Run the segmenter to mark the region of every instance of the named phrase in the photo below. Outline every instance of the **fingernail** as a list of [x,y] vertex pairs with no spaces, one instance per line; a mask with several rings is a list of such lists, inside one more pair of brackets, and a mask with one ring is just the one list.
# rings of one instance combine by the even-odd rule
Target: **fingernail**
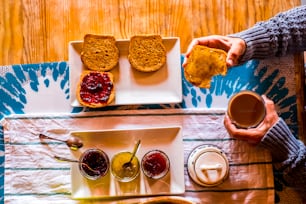
[[227,63],[229,66],[233,66],[233,62],[234,63],[232,59],[228,59],[227,62]]

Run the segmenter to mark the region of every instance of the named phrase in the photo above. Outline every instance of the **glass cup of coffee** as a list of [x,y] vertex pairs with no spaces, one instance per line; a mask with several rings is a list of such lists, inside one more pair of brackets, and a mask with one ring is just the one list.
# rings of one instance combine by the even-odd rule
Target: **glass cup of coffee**
[[95,148],[91,148],[91,149],[86,150],[81,156],[79,160],[79,169],[81,173],[84,177],[89,179],[92,180],[96,180],[100,178],[105,176],[108,172],[109,168],[109,159],[106,153],[103,151],[99,149]]
[[236,125],[237,128],[243,128],[245,129],[252,128],[256,127],[262,122],[266,115],[266,111],[264,101],[262,97],[255,92],[247,90],[239,92],[237,94],[233,95],[229,101],[228,106],[227,113],[232,122]]

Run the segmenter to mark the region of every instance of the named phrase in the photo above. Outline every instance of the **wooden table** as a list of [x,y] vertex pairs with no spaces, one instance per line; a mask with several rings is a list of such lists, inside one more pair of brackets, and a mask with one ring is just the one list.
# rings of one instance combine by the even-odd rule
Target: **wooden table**
[[64,61],[68,60],[67,42],[74,40],[81,40],[86,33],[111,34],[118,38],[128,38],[135,34],[142,34],[155,33],[164,36],[176,36],[181,38],[181,52],[185,52],[192,38],[212,34],[228,34],[240,31],[253,25],[258,21],[267,19],[279,12],[300,5],[300,0],[259,0],[255,1],[233,0],[172,0],[168,1],[160,0],[145,1],[141,0],[121,0],[117,1],[109,0],[6,0],[0,2],[0,65],[37,63],[41,62]]
[[[0,65],[25,64],[45,62],[68,61],[68,41],[81,40],[86,33],[107,34],[112,34],[118,39],[124,39],[136,34],[159,34],[163,36],[176,36],[181,38],[181,53],[185,52],[191,40],[196,37],[214,34],[224,35],[240,31],[252,26],[259,21],[268,19],[278,13],[299,5],[301,0],[258,0],[254,1],[236,0],[155,0],[120,0],[116,1],[108,0],[4,0],[0,2]],[[305,112],[303,116],[305,103],[304,94],[304,62],[303,55],[296,55],[295,59],[298,109],[300,125],[302,134],[305,138],[305,122]]]

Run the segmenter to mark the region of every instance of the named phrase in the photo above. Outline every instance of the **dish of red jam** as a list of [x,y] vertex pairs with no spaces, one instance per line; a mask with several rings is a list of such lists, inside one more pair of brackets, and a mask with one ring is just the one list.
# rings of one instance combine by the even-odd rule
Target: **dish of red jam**
[[142,170],[145,175],[150,178],[155,179],[159,179],[163,177],[168,173],[170,166],[170,162],[168,156],[163,152],[159,150],[152,150],[148,152],[143,156],[141,163]]
[[82,175],[87,178],[93,180],[95,180],[106,175],[109,169],[109,159],[105,152],[99,149],[87,149],[81,156],[79,162],[79,168]]
[[84,76],[80,85],[80,97],[84,102],[89,103],[99,104],[100,103],[107,103],[111,94],[113,87],[113,83],[107,73],[93,72],[91,72]]

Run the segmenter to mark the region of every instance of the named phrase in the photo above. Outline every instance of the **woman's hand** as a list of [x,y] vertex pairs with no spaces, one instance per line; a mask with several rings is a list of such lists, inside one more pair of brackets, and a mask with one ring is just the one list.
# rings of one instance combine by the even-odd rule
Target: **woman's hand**
[[228,67],[231,67],[239,64],[239,60],[244,53],[246,48],[246,44],[243,40],[239,38],[223,36],[219,35],[212,35],[210,36],[197,38],[193,39],[191,43],[189,45],[186,53],[185,58],[183,65],[185,68],[186,62],[192,50],[195,45],[203,45],[212,48],[222,49],[228,53],[227,56],[226,62]]
[[258,144],[270,128],[277,122],[279,118],[277,112],[276,113],[274,102],[263,95],[264,96],[262,96],[265,102],[266,111],[266,115],[262,123],[258,126],[255,128],[245,129],[241,129],[237,128],[231,121],[227,114],[224,120],[224,125],[230,135],[238,139],[245,140],[253,144]]

